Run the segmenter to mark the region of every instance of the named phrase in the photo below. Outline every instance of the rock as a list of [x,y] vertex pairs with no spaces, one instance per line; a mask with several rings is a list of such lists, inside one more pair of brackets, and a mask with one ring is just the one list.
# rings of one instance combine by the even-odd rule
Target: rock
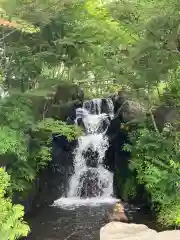
[[87,168],[88,167],[97,168],[99,155],[98,151],[94,150],[93,149],[91,146],[85,151],[84,150],[82,154],[86,161]]
[[[160,106],[155,110],[153,114],[154,114],[154,116],[156,123],[157,126],[160,131],[163,130],[163,129],[167,122],[168,123],[169,123],[173,125],[176,125],[177,121],[179,118],[178,109],[176,107],[172,106],[160,105],[162,106]],[[179,131],[179,126],[178,129]]]
[[112,97],[113,102],[114,104],[114,108],[115,112],[120,108],[124,101],[129,99],[129,96],[131,96],[130,90],[125,87],[123,87],[118,93],[113,96]]
[[145,119],[145,109],[139,102],[130,100],[125,100],[121,106],[117,111],[116,115],[120,120],[120,121],[124,123],[131,122],[140,122],[141,119]]
[[55,92],[54,99],[54,103],[59,103],[61,101],[65,102],[70,101],[79,100],[81,103],[84,99],[84,95],[83,91],[78,85],[74,84],[71,84],[64,83],[60,84],[56,87]]
[[84,93],[82,89],[80,88],[78,88],[80,87],[76,85],[75,91],[72,95],[72,100],[80,100],[81,102],[84,101]]
[[130,121],[134,120],[138,121],[141,117],[145,118],[145,109],[137,100],[133,100],[132,95],[132,93],[130,89],[126,87],[123,87],[120,91],[111,97],[114,105],[115,118],[118,118],[120,122],[126,123]]
[[78,191],[81,198],[85,198],[101,196],[102,194],[102,190],[99,186],[98,184],[99,174],[96,168],[91,168],[93,169],[88,169],[88,170],[84,172],[80,178],[79,185],[79,189]]
[[167,231],[161,232],[159,233],[154,230],[150,229],[145,225],[137,224],[132,224],[117,222],[111,222],[101,228],[100,233],[100,240],[153,240],[171,240],[169,239],[178,240],[180,239],[180,231],[178,230]]
[[112,99],[108,98],[104,98],[102,99],[101,108],[101,113],[104,113],[108,115],[110,112],[111,111],[110,106],[110,100]]
[[109,214],[108,218],[108,222],[116,221],[121,222],[128,222],[128,218],[125,213],[123,205],[120,203],[116,203],[114,207],[113,208],[112,212],[110,213]]
[[77,85],[64,83],[57,86],[51,94],[51,96],[47,99],[44,97],[40,97],[40,99],[37,99],[33,97],[33,106],[37,106],[35,108],[37,113],[36,114],[40,115],[45,114],[46,117],[53,117],[53,118],[65,121],[68,116],[73,120],[75,117],[76,108],[82,107],[82,105],[84,98],[84,94],[82,90]]

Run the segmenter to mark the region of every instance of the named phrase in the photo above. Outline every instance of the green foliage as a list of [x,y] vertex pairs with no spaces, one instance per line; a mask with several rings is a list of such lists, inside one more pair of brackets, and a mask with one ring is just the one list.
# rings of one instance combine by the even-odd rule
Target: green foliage
[[123,196],[124,199],[129,199],[130,196],[132,199],[136,196],[136,180],[134,176],[130,176],[127,180],[124,187]]
[[136,170],[138,182],[145,185],[146,190],[147,190],[151,197],[151,201],[157,209],[159,214],[159,219],[163,224],[172,225],[179,225],[180,212],[176,210],[180,208],[180,176],[180,161],[179,163],[180,155],[180,134],[174,130],[170,129],[169,131],[167,130],[161,133],[146,128],[139,131],[139,135],[133,138],[132,139],[133,146],[125,146],[125,150],[130,150],[132,153],[132,160],[130,164],[130,168]]
[[0,105],[1,112],[0,113],[0,120],[1,124],[0,131],[0,147],[1,165],[7,166],[7,170],[10,175],[11,173],[11,186],[12,190],[21,191],[21,192],[30,188],[33,181],[37,175],[38,170],[39,171],[47,165],[51,159],[52,141],[52,134],[58,134],[66,136],[69,141],[76,139],[80,135],[82,134],[82,130],[78,127],[72,125],[68,125],[62,121],[58,121],[51,119],[45,119],[36,123],[33,115],[32,106],[32,102],[28,99],[26,95],[17,95],[17,94],[1,100]]
[[25,143],[24,145],[25,139],[23,139],[21,135],[20,135],[15,131],[14,131],[8,127],[4,126],[0,127],[0,154],[1,156],[5,154],[13,154],[22,159],[23,159],[26,154],[26,147]]
[[0,101],[0,124],[3,125],[7,126],[15,130],[21,131],[22,132],[30,126],[31,126],[34,121],[34,119],[32,113],[32,104],[31,100],[27,99],[26,96],[19,94],[12,94],[12,95]]
[[[120,84],[129,84],[136,89],[140,87],[149,90],[155,87],[162,81],[167,81],[168,70],[175,69],[178,64],[179,20],[179,2],[175,0],[167,2],[163,0],[159,1],[128,1],[124,0],[107,2],[105,1],[99,2],[95,0],[79,1],[62,1],[60,3],[55,0],[47,1],[37,0],[39,1],[13,1],[1,0],[0,4],[8,17],[20,21],[24,21],[28,24],[38,28],[38,31],[28,31],[24,32],[17,30],[9,35],[9,29],[2,29],[7,34],[2,45],[3,51],[3,67],[2,71],[5,85],[9,88],[18,88],[23,92],[30,89],[41,88],[38,84],[42,79],[47,68],[53,72],[62,74],[64,79],[69,81],[80,82],[85,86],[91,86],[92,80],[96,86],[92,87],[95,94],[107,94],[108,90],[104,90],[107,80],[109,85]],[[53,85],[53,79],[44,79],[44,81],[48,81],[48,85]],[[97,91],[96,87],[102,89]],[[93,79],[88,76],[93,75]]]
[[49,135],[49,133],[53,134],[57,134],[65,136],[70,141],[77,139],[83,133],[80,127],[79,127],[75,125],[67,125],[65,122],[52,119],[53,118],[47,118],[39,122],[36,126],[39,131],[43,131]]
[[165,94],[161,97],[161,101],[163,101],[167,103],[168,104],[175,105],[173,106],[179,107],[180,105],[180,68],[179,66],[173,71],[172,69],[169,73],[169,77],[165,91]]
[[46,166],[51,159],[52,145],[52,135],[54,134],[58,134],[64,136],[69,140],[67,141],[71,141],[78,138],[83,133],[81,129],[78,127],[74,125],[68,125],[64,122],[55,120],[51,118],[47,118],[37,123],[32,130],[31,137],[31,149],[30,158],[36,165],[37,171],[42,168]]
[[26,133],[27,129],[34,123],[34,119],[32,113],[32,107],[31,102],[22,95],[14,94],[0,101],[0,121],[1,125],[0,132],[0,139],[1,141],[0,148],[1,164],[7,167],[8,174],[11,174],[11,188],[13,192],[15,190],[22,191],[27,188],[28,183],[30,183],[34,179],[36,175],[36,171],[33,167],[29,161],[29,137]]
[[23,220],[24,213],[24,209],[23,206],[19,205],[13,205],[12,202],[11,198],[7,197],[7,191],[10,186],[10,177],[5,171],[3,168],[0,168],[0,219],[0,239],[5,240],[9,239],[10,240],[14,240],[19,238],[20,237],[26,237],[30,229],[29,228],[27,224]]
[[[129,86],[133,94],[145,103],[151,113],[155,106],[162,103],[179,107],[180,83],[179,63],[180,41],[180,17],[179,13],[180,5],[179,0],[152,0],[131,0],[107,1],[87,0],[83,1],[71,0],[58,1],[30,0],[0,0],[2,18],[6,20],[12,20],[15,25],[8,26],[7,24],[0,26],[0,83],[10,92],[10,97],[0,101],[0,147],[1,163],[8,166],[7,170],[11,175],[12,189],[23,191],[29,186],[39,170],[49,163],[51,150],[51,135],[55,133],[66,136],[71,141],[83,133],[80,129],[52,119],[45,119],[40,122],[36,123],[31,109],[34,105],[28,100],[30,96],[45,96],[51,99],[53,88],[62,83],[76,83],[82,85],[88,98],[111,94],[118,91],[121,85]],[[133,157],[132,166],[137,170],[139,182],[145,184],[146,188],[151,195],[152,202],[160,206],[160,220],[169,224],[174,223],[179,224],[178,203],[176,196],[178,177],[178,147],[179,135],[174,130],[170,132],[157,133],[149,126],[135,137],[134,147],[126,146],[126,150],[132,151]],[[127,184],[126,189],[133,183],[135,179],[131,179]],[[14,91],[24,93],[20,94],[11,95]],[[32,128],[31,134],[26,131]],[[65,91],[60,95],[66,95]]]
[[121,192],[121,199],[122,197],[124,201],[129,201],[130,199],[134,199],[135,196],[136,198],[137,188],[137,182],[135,174],[134,175],[133,171],[128,171],[128,173],[125,178],[123,182],[122,175],[125,174],[119,171],[118,170],[120,169],[116,169],[118,175],[117,184],[119,184],[119,188]]

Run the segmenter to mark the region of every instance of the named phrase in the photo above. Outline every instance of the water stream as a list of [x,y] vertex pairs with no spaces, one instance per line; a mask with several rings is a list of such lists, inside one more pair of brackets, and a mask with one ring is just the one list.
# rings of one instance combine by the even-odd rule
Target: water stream
[[113,173],[107,170],[103,164],[106,151],[109,146],[108,139],[105,133],[109,125],[114,113],[113,104],[111,99],[104,100],[104,109],[103,107],[101,99],[95,99],[84,102],[83,107],[76,110],[76,115],[75,124],[80,125],[84,127],[84,136],[79,137],[77,147],[74,152],[74,158],[73,162],[74,166],[74,172],[70,178],[68,190],[66,195],[54,201],[53,205],[41,210],[31,222],[32,231],[28,239],[49,240],[53,240],[57,239],[61,240],[71,239],[69,240],[81,239],[85,240],[90,239],[94,240],[99,239],[99,229],[106,221],[106,212],[116,200],[113,196]]
[[[107,223],[107,214],[117,200],[113,196],[113,173],[107,170],[103,164],[106,151],[109,147],[108,143],[108,139],[105,133],[114,114],[112,101],[107,98],[103,104],[101,99],[95,99],[90,101],[85,102],[82,108],[77,109],[76,114],[75,124],[80,125],[84,127],[84,135],[79,138],[77,146],[74,152],[74,156],[73,160],[74,170],[68,181],[68,188],[64,195],[54,201],[54,203],[50,206],[41,207],[34,212],[27,220],[31,228],[31,232],[29,236],[24,239],[33,240],[99,240],[99,231],[101,227]],[[158,230],[156,223],[150,215],[149,210],[137,211],[138,208],[133,206],[127,205],[127,211],[130,215],[128,217],[133,217],[133,222],[146,224],[150,227]],[[60,185],[58,181],[56,185]]]
[[83,124],[85,132],[83,136],[79,137],[78,141],[78,145],[74,153],[74,173],[69,180],[69,188],[68,192],[67,197],[58,199],[54,202],[54,206],[59,206],[63,207],[67,205],[69,206],[72,205],[73,207],[78,205],[95,204],[95,205],[114,201],[113,198],[113,173],[109,171],[104,167],[103,163],[106,151],[109,145],[107,136],[105,134],[106,129],[110,123],[110,120],[113,116],[113,105],[111,100],[109,99],[106,100],[106,112],[102,112],[102,99],[93,99],[93,100],[84,102],[83,107],[76,110],[76,116],[75,124]]

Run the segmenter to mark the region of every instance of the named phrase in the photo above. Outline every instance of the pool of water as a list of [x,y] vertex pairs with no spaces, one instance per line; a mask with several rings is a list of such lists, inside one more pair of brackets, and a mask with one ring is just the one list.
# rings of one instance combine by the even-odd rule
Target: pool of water
[[27,220],[30,225],[31,229],[31,234],[25,239],[32,240],[91,240],[99,240],[99,231],[101,227],[107,223],[107,213],[111,205],[103,204],[95,206],[89,205],[84,205],[78,206],[68,209],[69,208],[64,208],[57,206],[50,206],[43,208],[41,208],[28,218]]
[[[69,199],[61,198],[56,200],[52,206],[48,206],[39,208],[26,218],[31,228],[31,232],[27,238],[24,239],[29,240],[93,240],[99,240],[99,236],[100,228],[107,223],[107,215],[114,205],[116,201],[115,199],[99,199],[99,201],[96,199],[85,199],[81,201],[77,199]],[[149,227],[158,231],[163,230],[157,223],[151,214],[150,209],[136,207],[131,205],[131,206],[127,204],[125,208],[127,212],[129,219],[133,222],[139,224],[145,224]]]

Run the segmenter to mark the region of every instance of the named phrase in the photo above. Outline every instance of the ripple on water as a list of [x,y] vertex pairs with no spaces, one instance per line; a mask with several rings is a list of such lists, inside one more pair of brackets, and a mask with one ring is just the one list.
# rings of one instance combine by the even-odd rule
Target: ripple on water
[[62,198],[57,200],[56,200],[52,206],[47,207],[40,209],[41,210],[35,214],[37,215],[27,221],[31,224],[30,225],[32,230],[30,234],[26,239],[31,240],[92,240],[99,240],[99,232],[100,228],[106,224],[107,220],[107,214],[110,209],[115,201],[115,199],[85,199],[80,201],[79,199],[70,199]]

